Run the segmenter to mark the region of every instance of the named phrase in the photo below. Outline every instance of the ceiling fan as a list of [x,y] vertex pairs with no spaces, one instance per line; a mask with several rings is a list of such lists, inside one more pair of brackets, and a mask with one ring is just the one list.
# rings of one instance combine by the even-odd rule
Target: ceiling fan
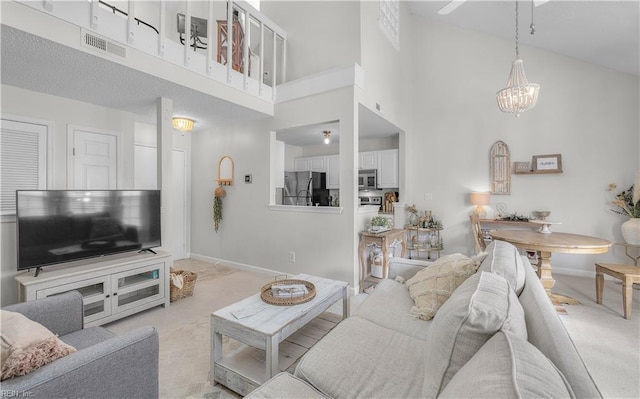
[[[436,12],[440,15],[446,15],[450,13],[469,0],[452,0]],[[534,5],[537,7],[546,3],[550,1],[551,0],[532,0],[534,1]]]

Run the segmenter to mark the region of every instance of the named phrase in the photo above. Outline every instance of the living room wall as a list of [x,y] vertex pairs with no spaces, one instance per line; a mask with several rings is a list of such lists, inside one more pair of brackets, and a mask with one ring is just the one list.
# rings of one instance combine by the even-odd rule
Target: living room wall
[[[6,115],[21,116],[52,121],[53,127],[53,183],[50,189],[67,189],[67,124],[76,125],[121,133],[121,165],[124,171],[133,171],[133,150],[135,114],[116,110],[64,98],[22,89],[2,84],[1,91],[2,113]],[[14,279],[17,266],[16,252],[15,221],[3,221],[0,226],[1,250],[0,289],[1,287],[0,304],[3,306],[17,302],[17,284]],[[118,188],[133,188],[133,173],[122,173]]]
[[[445,252],[473,252],[473,241],[468,218],[473,208],[468,202],[469,191],[489,191],[489,149],[496,140],[504,140],[511,150],[511,161],[530,161],[533,155],[561,153],[564,173],[548,175],[512,175],[511,180],[511,195],[491,196],[490,216],[497,203],[506,203],[507,212],[528,215],[535,209],[551,210],[550,220],[562,222],[551,230],[597,236],[616,242],[621,242],[620,225],[625,219],[609,211],[606,187],[612,181],[623,187],[630,186],[638,169],[640,128],[639,123],[639,78],[531,47],[521,45],[520,51],[530,81],[541,85],[538,106],[518,117],[498,111],[494,92],[504,87],[513,57],[513,43],[413,16],[410,30],[402,32],[417,38],[412,49],[415,66],[414,87],[410,95],[412,122],[406,148],[410,158],[407,168],[408,203],[416,203],[418,208],[431,210],[444,224]],[[595,256],[554,254],[552,262],[556,271],[592,276],[594,260],[624,260],[623,249],[614,246],[608,254]],[[424,200],[423,193],[433,193],[433,200]]]
[[[353,89],[345,88],[293,101],[277,104],[276,117],[238,124],[192,136],[192,206],[191,245],[192,256],[223,262],[241,267],[259,267],[274,273],[308,273],[355,283],[357,262],[355,251],[357,245],[354,231],[355,177],[356,125]],[[341,203],[345,205],[341,213],[287,212],[270,207],[271,172],[270,141],[278,129],[324,122],[330,120],[340,120],[341,188]],[[212,219],[212,204],[218,160],[224,155],[231,155],[235,164],[235,185],[225,187],[227,194],[223,201],[223,218],[218,233],[214,231]],[[252,174],[252,184],[244,183],[244,174]],[[289,250],[296,253],[295,263],[289,262]]]

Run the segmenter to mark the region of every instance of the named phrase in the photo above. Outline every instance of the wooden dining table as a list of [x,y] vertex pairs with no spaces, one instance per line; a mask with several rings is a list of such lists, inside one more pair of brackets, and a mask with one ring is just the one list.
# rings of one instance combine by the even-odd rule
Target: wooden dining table
[[538,256],[537,269],[537,274],[556,309],[560,313],[567,313],[562,304],[578,304],[576,300],[568,296],[551,293],[556,281],[552,277],[551,254],[555,252],[559,253],[582,254],[594,254],[607,253],[612,244],[610,241],[595,237],[575,234],[556,232],[549,234],[543,234],[534,230],[496,230],[489,233],[493,239],[505,241],[511,243],[519,248],[536,251]]

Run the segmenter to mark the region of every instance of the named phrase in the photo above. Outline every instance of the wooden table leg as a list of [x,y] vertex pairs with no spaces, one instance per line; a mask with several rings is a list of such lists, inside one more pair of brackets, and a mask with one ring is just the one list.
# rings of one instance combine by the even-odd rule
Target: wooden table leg
[[267,337],[266,342],[266,379],[268,380],[280,372],[279,367],[279,334],[269,337]]
[[551,258],[551,252],[545,251],[538,251],[537,273],[546,292],[555,307],[557,312],[563,314],[567,314],[562,304],[566,304],[575,305],[580,303],[578,301],[570,297],[564,295],[552,293],[552,289],[555,285],[555,280],[552,276],[552,269],[550,260]]
[[366,257],[365,259],[366,253],[365,254],[366,244],[366,239],[362,237],[360,239],[359,250],[361,267],[360,282],[359,286],[360,284],[359,290],[361,293],[364,292],[365,288],[364,284],[366,275]]
[[209,376],[211,385],[214,386],[216,382],[215,379],[215,375],[214,371],[216,362],[218,362],[222,357],[223,350],[222,347],[222,335],[215,330],[214,321],[212,316],[210,325],[211,331],[211,336],[210,371]]
[[599,266],[597,264],[596,267],[596,303],[598,304],[602,304],[603,293],[604,279],[604,275]]
[[631,316],[632,291],[633,285],[632,279],[626,276],[622,281],[623,300],[624,318],[628,320]]

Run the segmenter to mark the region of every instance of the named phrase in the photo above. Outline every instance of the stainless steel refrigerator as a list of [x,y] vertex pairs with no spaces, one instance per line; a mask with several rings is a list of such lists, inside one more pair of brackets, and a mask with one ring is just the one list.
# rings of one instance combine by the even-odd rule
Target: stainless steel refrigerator
[[305,171],[298,172],[285,172],[284,180],[283,199],[283,205],[316,206],[314,205],[325,206],[329,206],[329,191],[326,187],[326,173]]

